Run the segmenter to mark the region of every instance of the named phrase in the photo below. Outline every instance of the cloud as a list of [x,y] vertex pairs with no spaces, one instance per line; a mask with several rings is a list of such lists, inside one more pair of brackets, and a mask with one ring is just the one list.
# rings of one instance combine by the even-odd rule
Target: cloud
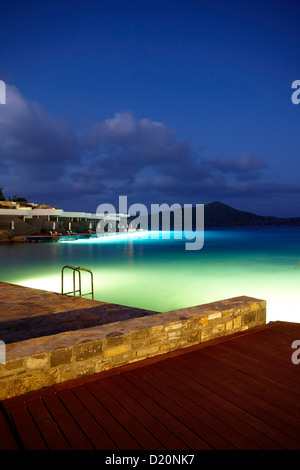
[[207,166],[192,149],[187,141],[177,141],[176,134],[162,123],[151,121],[147,119],[136,120],[130,112],[118,113],[112,118],[96,124],[87,132],[82,141],[82,153],[80,167],[73,170],[72,177],[75,184],[84,187],[89,186],[90,190],[97,192],[100,180],[109,195],[112,189],[124,190],[125,194],[140,195],[147,197],[164,194],[166,196],[190,189],[193,184],[197,185],[208,177],[211,171]]
[[225,157],[220,157],[211,161],[211,166],[217,170],[221,171],[225,173],[230,173],[234,174],[239,177],[248,179],[257,178],[259,174],[258,171],[267,168],[266,163],[260,158],[248,152],[240,154],[236,159]]
[[52,116],[38,103],[26,100],[14,86],[7,86],[7,104],[0,106],[0,145],[1,173],[0,184],[6,196],[21,195],[35,202],[44,202],[68,210],[95,211],[100,203],[117,203],[119,195],[127,195],[130,203],[138,202],[146,204],[159,203],[207,203],[217,199],[236,206],[237,200],[246,202],[275,199],[280,201],[292,194],[299,194],[300,188],[297,183],[272,181],[266,177],[267,166],[263,159],[248,152],[242,153],[235,158],[223,157],[207,160],[201,153],[194,150],[188,141],[179,140],[175,132],[162,123],[145,118],[137,120],[131,112],[116,113],[113,117],[92,125],[80,139],[66,121]]
[[7,85],[7,104],[0,107],[0,140],[1,178],[7,181],[8,191],[19,192],[20,185],[23,191],[38,185],[42,194],[42,183],[51,181],[55,182],[64,175],[68,164],[73,163],[78,157],[78,141],[72,130],[64,120],[53,117],[38,103],[26,100],[14,86]]

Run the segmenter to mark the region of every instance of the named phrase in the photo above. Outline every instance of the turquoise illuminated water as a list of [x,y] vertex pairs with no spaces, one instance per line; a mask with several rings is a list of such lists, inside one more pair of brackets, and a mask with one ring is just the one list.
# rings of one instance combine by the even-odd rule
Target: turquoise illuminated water
[[[204,245],[202,249],[189,251],[185,249],[185,241],[181,239],[162,239],[140,238],[126,235],[55,243],[18,244],[0,245],[0,281],[8,282],[57,292],[61,292],[61,268],[65,265],[81,266],[92,270],[94,275],[95,299],[103,301],[160,311],[167,311],[242,295],[245,295],[267,300],[267,321],[283,320],[300,322],[300,227],[282,228],[274,228],[213,229],[204,231]],[[83,274],[83,290],[89,291],[90,276]],[[67,290],[71,290],[71,271],[66,276]]]

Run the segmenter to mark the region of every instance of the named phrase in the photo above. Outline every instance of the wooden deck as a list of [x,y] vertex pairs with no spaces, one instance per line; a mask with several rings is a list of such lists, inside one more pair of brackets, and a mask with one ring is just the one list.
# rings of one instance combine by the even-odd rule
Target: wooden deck
[[165,450],[238,449],[247,450],[300,449],[300,365],[292,364],[291,357],[294,351],[291,347],[293,341],[300,339],[300,324],[276,322],[249,331],[227,337],[154,359],[144,361],[35,392],[3,401],[0,410],[0,449],[44,449]]

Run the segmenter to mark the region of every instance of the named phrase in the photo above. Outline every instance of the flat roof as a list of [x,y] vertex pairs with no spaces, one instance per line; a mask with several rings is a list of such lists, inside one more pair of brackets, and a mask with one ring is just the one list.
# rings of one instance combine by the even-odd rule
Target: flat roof
[[95,219],[110,218],[115,218],[118,220],[119,217],[127,218],[131,216],[129,214],[121,213],[113,213],[105,214],[99,213],[93,214],[93,213],[66,211],[59,209],[35,209],[27,208],[25,209],[0,209],[0,215],[7,216],[20,216],[24,217],[41,216],[50,216],[57,217],[76,218]]

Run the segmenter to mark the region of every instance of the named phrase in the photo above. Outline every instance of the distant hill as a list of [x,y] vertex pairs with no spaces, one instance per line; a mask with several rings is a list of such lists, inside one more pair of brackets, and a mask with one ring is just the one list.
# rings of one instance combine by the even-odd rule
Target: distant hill
[[[215,201],[204,206],[204,227],[239,227],[262,226],[300,226],[300,217],[290,218],[282,218],[271,216],[262,216],[249,212],[241,211],[233,208],[221,202]],[[148,227],[154,229],[169,228],[167,227],[162,227],[162,219],[160,216],[159,226],[151,226],[151,217],[149,214],[148,219]],[[174,213],[170,211],[170,228],[174,228]],[[193,229],[195,226],[195,206],[193,209]],[[136,217],[133,217],[129,220],[132,220]]]
[[282,218],[271,216],[262,216],[249,212],[241,211],[233,208],[223,203],[217,201],[206,205],[205,204],[204,211],[205,226],[230,226],[228,227],[237,226],[300,226],[300,217],[288,218]]

